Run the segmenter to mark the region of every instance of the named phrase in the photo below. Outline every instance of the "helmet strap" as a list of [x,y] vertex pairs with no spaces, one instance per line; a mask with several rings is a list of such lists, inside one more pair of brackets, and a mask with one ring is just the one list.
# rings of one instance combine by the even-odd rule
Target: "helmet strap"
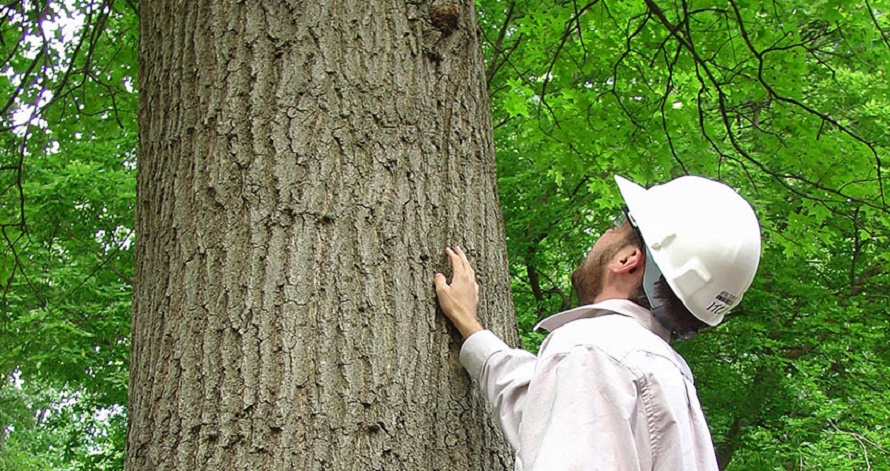
[[656,319],[670,332],[672,339],[685,340],[694,336],[697,332],[693,330],[680,332],[671,320],[668,314],[664,301],[656,296],[656,284],[662,276],[661,270],[655,263],[650,250],[647,245],[646,250],[646,260],[642,282],[642,286],[650,305],[650,310]]

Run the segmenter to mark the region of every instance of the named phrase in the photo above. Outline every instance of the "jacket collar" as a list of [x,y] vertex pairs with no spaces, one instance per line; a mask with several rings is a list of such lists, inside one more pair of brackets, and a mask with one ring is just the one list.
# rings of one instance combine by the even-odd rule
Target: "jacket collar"
[[614,313],[626,316],[634,319],[649,330],[668,342],[671,337],[670,332],[654,317],[650,311],[626,299],[609,299],[596,303],[582,306],[555,314],[541,321],[535,326],[533,330],[544,329],[551,332],[574,320],[597,317],[609,313]]

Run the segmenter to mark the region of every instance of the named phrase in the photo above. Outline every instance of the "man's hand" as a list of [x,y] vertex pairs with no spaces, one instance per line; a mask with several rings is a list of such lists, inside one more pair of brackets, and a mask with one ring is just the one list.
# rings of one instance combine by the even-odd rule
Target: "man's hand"
[[475,280],[475,274],[465,254],[458,246],[453,249],[447,247],[445,250],[452,267],[453,275],[451,285],[447,284],[445,276],[441,273],[436,273],[435,280],[438,301],[445,315],[454,325],[465,339],[474,333],[483,329],[476,317],[476,312],[478,301],[478,286]]

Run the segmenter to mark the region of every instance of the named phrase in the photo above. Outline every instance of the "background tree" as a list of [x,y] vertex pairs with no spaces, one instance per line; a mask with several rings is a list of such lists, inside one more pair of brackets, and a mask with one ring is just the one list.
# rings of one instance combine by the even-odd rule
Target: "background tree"
[[143,1],[140,5],[140,144],[136,215],[136,257],[126,469],[509,469],[513,459],[455,358],[459,341],[449,336],[443,316],[437,316],[432,274],[445,266],[444,246],[459,243],[471,252],[484,287],[481,314],[496,331],[516,341],[502,224],[495,181],[490,115],[473,4],[378,0],[358,3],[211,0],[198,2]]
[[0,432],[0,469],[121,469],[127,388],[132,264],[132,213],[135,202],[135,148],[136,142],[135,47],[137,35],[135,12],[126,2],[12,2],[0,5],[0,46],[2,66],[0,77],[0,227],[4,243],[0,252],[0,280],[2,287],[0,322]]

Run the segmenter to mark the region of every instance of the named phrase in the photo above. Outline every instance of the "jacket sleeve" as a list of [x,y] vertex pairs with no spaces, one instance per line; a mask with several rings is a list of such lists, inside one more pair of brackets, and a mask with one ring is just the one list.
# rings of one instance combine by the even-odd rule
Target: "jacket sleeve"
[[477,381],[482,391],[492,408],[503,432],[514,450],[519,450],[519,426],[522,419],[522,410],[529,383],[534,372],[536,357],[527,351],[511,348],[493,333],[484,329],[472,335],[465,341],[460,354],[461,363],[473,379]]

